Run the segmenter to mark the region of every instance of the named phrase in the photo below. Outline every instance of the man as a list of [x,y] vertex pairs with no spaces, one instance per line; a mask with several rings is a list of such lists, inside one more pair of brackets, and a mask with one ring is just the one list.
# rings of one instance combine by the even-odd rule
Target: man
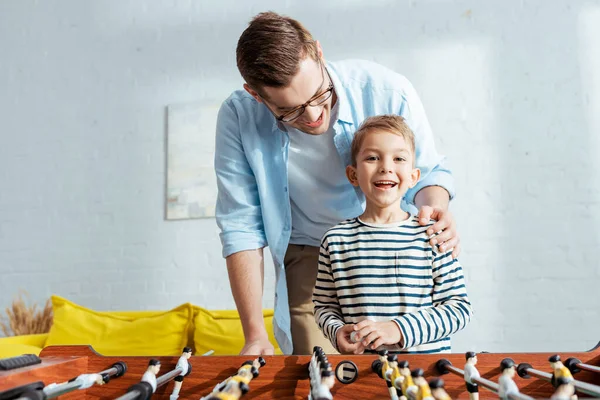
[[417,162],[422,178],[406,195],[403,208],[419,214],[422,225],[435,218],[438,222],[431,227],[431,233],[442,231],[432,242],[444,251],[453,248],[455,257],[461,251],[454,221],[447,208],[454,191],[451,173],[443,165],[444,158],[436,153],[432,133],[420,100],[412,85],[403,77],[377,64],[359,61],[325,63],[321,46],[298,21],[269,12],[257,15],[239,38],[236,53],[238,69],[245,81],[244,90],[235,91],[222,105],[217,121],[215,163],[218,187],[217,218],[232,291],[244,330],[245,345],[240,354],[273,354],[273,347],[269,342],[262,314],[262,299],[264,270],[263,247],[270,246],[276,271],[276,288],[274,330],[281,349],[287,354],[310,354],[316,344],[329,353],[336,352],[318,329],[313,316],[312,292],[316,281],[320,240],[327,229],[345,219],[361,214],[364,206],[364,196],[345,179],[345,168],[350,162],[350,144],[355,131],[366,117],[379,114],[397,114],[405,117],[416,136]]

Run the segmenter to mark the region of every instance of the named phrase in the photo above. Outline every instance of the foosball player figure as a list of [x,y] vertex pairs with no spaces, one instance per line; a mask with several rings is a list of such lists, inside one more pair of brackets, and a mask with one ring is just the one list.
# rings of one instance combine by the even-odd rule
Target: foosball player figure
[[152,388],[152,393],[155,393],[157,386],[157,379],[156,377],[160,371],[161,365],[160,361],[156,359],[149,359],[148,366],[140,381],[149,383]]
[[179,375],[174,378],[174,388],[172,393],[170,396],[170,400],[176,400],[179,396],[180,388],[181,388],[184,377],[190,374],[192,369],[189,359],[192,354],[192,349],[189,347],[184,347],[181,355],[176,365],[176,369],[179,368],[183,370]]
[[570,380],[563,377],[559,377],[556,381],[557,388],[553,395],[549,398],[552,400],[577,400],[578,397],[575,393],[575,388],[573,384],[573,379]]
[[440,378],[434,378],[429,381],[429,386],[431,390],[432,395],[435,400],[451,400],[451,398],[445,390],[444,387],[444,381]]
[[389,368],[388,363],[387,356],[388,358],[388,351],[386,350],[382,350],[378,352],[378,354],[379,366],[377,371],[376,372],[381,378],[385,380],[385,374],[388,368]]
[[403,399],[412,398],[412,399],[416,398],[416,394],[418,390],[417,386],[415,386],[410,370],[408,361],[403,360],[398,363],[399,370],[402,377],[403,378],[401,382],[402,396]]
[[[397,400],[399,395],[398,391],[394,383],[396,379],[401,375],[398,368],[397,355],[388,355],[387,360],[387,364],[388,366],[385,373],[385,378],[390,396],[390,399]],[[400,392],[401,395],[401,389]]]
[[317,376],[315,376],[318,371],[320,367],[320,362],[324,356],[324,352],[322,348],[319,346],[314,346],[313,351],[310,362],[309,369],[309,374],[311,378],[315,377]]
[[237,382],[243,383],[249,387],[250,381],[255,378],[259,376],[259,369],[267,363],[262,357],[258,357],[257,359],[249,361],[245,361],[238,370],[236,375],[232,376],[227,380],[225,385],[223,391],[226,391],[227,387],[232,386],[234,387],[239,386]]
[[413,370],[411,374],[413,381],[417,388],[416,400],[434,400],[428,383],[424,377],[424,372],[422,368],[418,368]]
[[331,389],[333,388],[335,381],[335,376],[330,366],[326,369],[321,371],[321,379],[319,383],[314,387],[313,392],[311,396],[313,400],[333,400],[333,397],[331,393]]
[[498,394],[501,400],[508,400],[510,395],[515,395],[519,393],[519,390],[517,385],[513,379],[516,373],[515,364],[513,360],[509,358],[504,358],[501,362],[500,366],[501,372],[498,382],[499,387]]
[[470,400],[479,400],[478,388],[478,384],[473,381],[474,378],[480,378],[479,372],[475,366],[477,363],[477,356],[475,352],[470,351],[465,353],[466,363],[464,369],[464,379],[466,383],[466,387],[469,394]]
[[249,391],[249,387],[245,382],[239,381],[237,385],[228,385],[223,391],[211,394],[206,400],[238,400]]
[[558,387],[557,380],[560,378],[564,378],[568,381],[573,381],[574,379],[569,369],[563,364],[559,355],[552,355],[548,360],[550,364],[552,371],[552,375],[551,382],[554,387]]

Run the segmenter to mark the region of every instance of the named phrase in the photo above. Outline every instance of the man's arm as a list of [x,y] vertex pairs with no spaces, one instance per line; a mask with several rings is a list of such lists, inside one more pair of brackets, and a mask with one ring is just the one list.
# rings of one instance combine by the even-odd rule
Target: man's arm
[[246,157],[241,139],[240,122],[233,103],[226,101],[222,106],[218,115],[215,149],[215,168],[218,190],[216,209],[216,221],[221,230],[220,236],[223,246],[223,255],[226,259],[231,288],[242,323],[246,342],[241,354],[273,354],[273,347],[268,341],[262,313],[263,271],[263,248],[267,245],[257,184],[252,170]]
[[432,132],[422,103],[416,91],[410,82],[402,77],[401,85],[404,89],[407,105],[398,113],[405,117],[415,136],[416,158],[416,166],[421,172],[421,178],[415,186],[407,191],[405,198],[408,203],[414,203],[419,211],[419,221],[421,225],[427,225],[432,218],[438,221],[427,231],[430,235],[435,232],[443,231],[436,239],[431,241],[432,247],[440,243],[440,250],[444,251],[453,248],[452,257],[457,257],[460,252],[460,240],[452,214],[448,210],[448,203],[454,196],[454,182],[451,172],[445,162],[445,157],[437,153]]
[[447,211],[450,199],[450,196],[447,190],[442,187],[438,186],[429,186],[423,188],[416,194],[414,202],[416,207],[420,209],[424,206],[428,206],[432,208],[438,208]]
[[226,260],[231,289],[241,320],[245,338],[245,345],[240,354],[263,355],[272,355],[274,351],[273,345],[269,341],[263,317],[262,306],[264,275],[264,268],[263,249],[241,251],[228,256]]

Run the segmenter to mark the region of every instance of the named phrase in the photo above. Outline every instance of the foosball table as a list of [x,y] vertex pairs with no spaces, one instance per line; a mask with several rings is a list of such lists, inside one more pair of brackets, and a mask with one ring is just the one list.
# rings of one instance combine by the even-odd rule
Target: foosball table
[[[324,355],[315,353],[311,356],[266,356],[254,360],[248,356],[192,356],[189,352],[187,357],[144,357],[138,356],[108,357],[98,354],[90,346],[51,346],[44,349],[39,356],[22,357],[21,361],[0,363],[0,400],[47,399],[57,397],[64,399],[113,399],[128,400],[153,398],[160,399],[313,399],[403,399],[415,400],[449,398],[454,399],[499,398],[519,399],[582,398],[600,397],[600,346],[586,352],[559,353],[477,353],[474,363],[472,354],[413,354]],[[410,389],[402,393],[398,379],[397,366],[412,368],[414,380],[429,380],[433,393],[442,384],[447,397]],[[553,370],[558,364],[571,378],[567,381],[577,395],[560,396],[556,394],[558,385],[567,382],[564,377],[558,377]],[[509,369],[514,371],[514,387],[518,392],[502,393],[504,375]],[[478,396],[474,396],[472,387],[479,387]],[[467,390],[467,373],[471,389]],[[327,382],[323,392],[321,382]]]

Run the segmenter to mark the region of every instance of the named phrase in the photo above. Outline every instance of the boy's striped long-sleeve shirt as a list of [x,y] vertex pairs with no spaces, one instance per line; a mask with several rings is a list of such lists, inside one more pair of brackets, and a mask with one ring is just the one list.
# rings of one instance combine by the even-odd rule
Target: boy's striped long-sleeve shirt
[[400,328],[404,345],[389,345],[380,347],[395,352],[428,353],[447,352],[451,350],[450,336],[467,325],[473,313],[467,294],[462,268],[457,260],[452,258],[451,251],[440,253],[430,245],[426,231],[431,225],[421,226],[416,217],[411,216],[406,221],[389,225],[368,224],[356,218],[342,222],[329,230],[324,236],[321,244],[317,279],[313,295],[315,319],[324,334],[338,351],[336,333],[343,325],[357,323],[365,319],[376,321],[395,321]]

